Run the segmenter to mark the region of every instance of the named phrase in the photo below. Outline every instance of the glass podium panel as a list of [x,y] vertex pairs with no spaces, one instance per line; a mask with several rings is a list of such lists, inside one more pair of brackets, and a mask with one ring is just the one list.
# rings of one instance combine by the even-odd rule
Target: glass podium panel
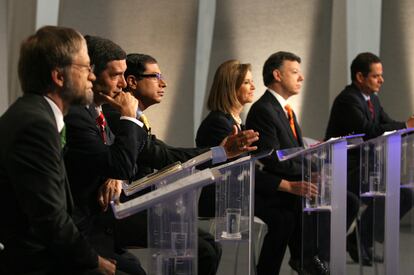
[[[153,207],[148,209],[148,244],[151,254],[151,267],[149,273],[150,275],[197,274],[197,190],[192,190],[157,204]],[[185,172],[181,172],[163,180],[155,185],[157,189],[161,189],[165,185],[177,180],[182,176],[186,176],[192,174],[192,169],[185,169]]]
[[292,149],[277,151],[280,162],[281,161],[300,158],[302,165],[302,181],[309,185],[309,191],[312,184],[317,191],[317,196],[312,196],[310,192],[302,198],[302,214],[299,218],[301,222],[302,253],[300,261],[301,267],[308,270],[314,261],[324,261],[331,274],[345,274],[345,258],[346,212],[346,177],[347,155],[347,137],[350,141],[354,136],[331,139],[325,142],[314,145],[309,148],[300,150]]
[[236,240],[238,241],[245,240],[249,240],[249,228],[250,206],[250,194],[251,176],[250,162],[245,162],[239,165],[230,165],[218,170],[222,173],[222,177],[216,181],[216,220],[215,237],[216,241]]
[[399,261],[400,265],[400,274],[410,274],[414,269],[414,263],[413,259],[414,251],[414,215],[413,206],[414,202],[413,198],[414,188],[414,133],[410,133],[402,136],[401,147],[401,177],[400,202],[401,200],[400,213],[401,217],[400,224],[400,232],[399,236],[400,240],[400,244],[399,251],[400,257]]
[[[162,202],[148,209],[148,245],[151,251],[151,268],[148,275],[188,275],[197,274],[197,251],[198,229],[197,225],[198,207],[198,189],[193,189]],[[188,176],[195,172],[195,166],[210,160],[217,163],[217,150],[213,149],[182,164],[182,169],[178,169],[162,179],[157,181],[154,185],[159,191],[171,183],[183,177]],[[221,152],[222,147],[214,147],[220,150],[219,162],[226,160]]]
[[[411,261],[401,264],[401,258],[406,252],[400,254],[400,216],[405,215],[412,207],[412,195],[411,183],[410,160],[412,153],[410,142],[410,128],[386,133],[382,136],[363,142],[360,146],[360,164],[359,168],[361,213],[358,218],[359,253],[360,257],[360,273],[369,274],[400,274],[400,267]],[[406,236],[407,241],[411,238]]]
[[197,274],[197,221],[196,217],[197,201],[197,191],[193,190],[158,204],[149,209],[148,215],[149,217],[149,225],[148,223],[149,233],[148,243],[151,253],[151,267],[149,274],[159,275],[192,274]]
[[231,162],[212,168],[217,171],[222,175],[216,181],[216,196],[215,219],[215,240],[219,242],[230,242],[238,244],[245,243],[248,247],[248,265],[249,271],[245,274],[254,274],[255,266],[253,247],[253,237],[254,199],[254,188],[255,166],[256,160],[271,154],[272,150],[253,155],[243,157]]
[[309,193],[304,199],[304,206],[303,211],[324,211],[322,210],[331,211],[331,199],[332,177],[332,158],[329,146],[324,146],[319,149],[304,154],[302,160],[302,171],[303,181],[307,182],[309,186],[309,191],[311,184],[315,185],[318,191],[317,196],[313,196]]
[[360,197],[381,197],[385,196],[386,192],[385,177],[386,179],[385,158],[385,154],[387,147],[386,140],[381,139],[376,142],[369,143],[365,143],[361,148],[361,157],[360,188]]
[[197,249],[198,231],[197,227],[198,201],[198,188],[212,182],[219,172],[208,169],[196,173],[195,166],[209,161],[213,163],[225,161],[226,157],[223,147],[213,147],[209,151],[183,163],[175,163],[128,185],[124,185],[123,189],[125,194],[129,196],[141,190],[151,187],[155,190],[119,205],[112,204],[116,217],[122,218],[142,210],[148,208],[148,246],[151,256],[149,275],[190,275],[197,274]]
[[197,208],[196,194],[198,189],[213,182],[217,178],[221,176],[218,171],[212,171],[208,169],[185,176],[183,174],[181,178],[172,180],[167,184],[163,183],[162,187],[126,202],[117,204],[113,202],[111,204],[115,217],[121,219],[143,210],[149,208],[149,221],[148,244],[151,254],[151,260],[149,274],[163,275],[176,274],[190,275],[191,274],[197,274],[197,226],[196,222]]

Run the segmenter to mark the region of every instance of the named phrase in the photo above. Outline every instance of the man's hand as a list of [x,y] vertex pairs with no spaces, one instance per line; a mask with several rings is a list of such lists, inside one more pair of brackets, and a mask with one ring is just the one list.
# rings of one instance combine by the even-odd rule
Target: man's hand
[[259,139],[259,133],[252,130],[246,130],[239,133],[237,127],[233,125],[233,133],[228,136],[221,142],[220,146],[223,146],[226,152],[227,158],[232,158],[237,156],[245,152],[253,151],[257,149],[257,146],[250,146],[251,144]]
[[106,102],[119,111],[120,111],[122,117],[123,116],[124,116],[136,118],[136,114],[138,106],[138,101],[131,93],[127,93],[122,91],[116,91],[118,92],[114,92],[114,94],[112,97],[105,94],[101,92],[99,92],[99,94],[104,100]]
[[410,117],[409,117],[407,121],[406,122],[407,129],[408,128],[414,128],[414,115]]
[[109,179],[99,188],[98,195],[98,201],[103,211],[106,211],[111,200],[113,200],[118,201],[122,190],[122,180],[110,179]]
[[98,272],[105,275],[114,275],[116,270],[116,261],[112,259],[106,259],[100,256],[98,256]]
[[279,186],[279,190],[281,191],[290,193],[296,195],[306,197],[316,197],[318,194],[317,186],[314,184],[309,182],[301,181],[292,181],[282,180]]

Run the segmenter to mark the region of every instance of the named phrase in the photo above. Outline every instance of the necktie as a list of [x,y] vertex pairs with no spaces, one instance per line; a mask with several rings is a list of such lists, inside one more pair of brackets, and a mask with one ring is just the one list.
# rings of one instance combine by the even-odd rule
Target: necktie
[[61,146],[63,149],[66,143],[66,127],[64,126],[60,132],[59,131],[61,142]]
[[105,133],[106,122],[105,118],[102,112],[101,111],[99,115],[96,119],[96,123],[99,128],[102,140],[106,145],[106,131]]
[[286,104],[285,107],[286,112],[287,110],[288,116],[290,127],[296,139],[297,139],[297,135],[295,126],[294,121],[293,112],[289,104]]
[[373,121],[375,117],[375,115],[374,107],[370,99],[368,99],[367,102],[368,108],[371,114],[371,117]]
[[139,116],[139,121],[140,121],[144,124],[148,131],[149,129],[150,131],[150,125],[148,119],[145,114],[141,114],[140,118]]

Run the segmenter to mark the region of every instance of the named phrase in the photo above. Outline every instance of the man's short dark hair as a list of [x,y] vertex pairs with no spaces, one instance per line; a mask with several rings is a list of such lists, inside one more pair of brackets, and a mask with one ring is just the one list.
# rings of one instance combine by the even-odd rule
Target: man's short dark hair
[[370,70],[371,64],[377,63],[381,63],[381,61],[379,57],[372,53],[368,52],[364,52],[357,55],[355,59],[352,61],[350,69],[351,71],[351,79],[353,82],[356,81],[356,76],[358,72],[361,72],[364,77],[365,77],[369,74]]
[[137,79],[141,79],[140,75],[144,73],[146,69],[146,64],[156,64],[158,63],[156,59],[149,55],[136,53],[132,53],[127,55],[126,60],[127,65],[127,69],[124,74],[124,77],[127,78],[127,76],[132,75],[136,77]]
[[74,55],[80,51],[84,40],[81,34],[73,29],[64,27],[46,26],[41,28],[34,34],[28,37],[22,44],[20,50],[20,54],[18,64],[18,73],[23,93],[32,93],[44,95],[52,89],[53,82],[51,76],[51,71],[56,68],[62,68],[71,64],[73,60]]
[[91,65],[95,66],[94,74],[98,77],[102,71],[104,71],[108,63],[115,60],[126,60],[126,52],[118,45],[112,41],[108,39],[97,36],[86,35],[85,38],[87,43],[88,51],[89,57],[90,55]]
[[301,58],[298,56],[294,54],[289,52],[280,51],[273,54],[265,61],[262,74],[263,76],[264,85],[267,86],[273,83],[275,79],[274,80],[273,71],[276,69],[280,69],[283,64],[284,60],[294,61],[298,61],[296,62],[301,63]]

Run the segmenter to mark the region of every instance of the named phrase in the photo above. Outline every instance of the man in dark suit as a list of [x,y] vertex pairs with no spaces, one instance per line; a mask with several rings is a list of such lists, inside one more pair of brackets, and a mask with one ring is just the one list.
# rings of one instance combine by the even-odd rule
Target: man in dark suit
[[[94,94],[93,103],[86,107],[72,107],[65,118],[67,138],[65,149],[65,162],[68,173],[69,180],[76,204],[76,209],[74,217],[79,228],[91,241],[98,251],[116,259],[118,269],[131,274],[145,274],[138,261],[128,253],[115,253],[112,236],[114,219],[113,214],[109,211],[103,212],[112,198],[119,195],[121,188],[120,180],[128,180],[134,175],[137,156],[146,136],[141,123],[135,119],[138,102],[131,94],[121,91],[127,85],[123,75],[126,69],[126,53],[117,45],[108,39],[92,36],[85,36],[91,61],[95,68],[96,79],[93,83],[93,90]],[[102,103],[108,103],[120,112],[119,130],[115,138],[111,132],[101,111]]]
[[[359,134],[365,134],[364,139],[367,140],[380,136],[386,131],[401,129],[408,127],[414,127],[414,117],[412,116],[405,122],[401,122],[391,119],[382,107],[379,99],[377,95],[384,81],[383,76],[383,68],[380,58],[372,53],[366,52],[358,55],[353,61],[351,65],[351,77],[352,83],[346,87],[336,98],[332,107],[325,137],[327,139],[334,137],[345,136],[352,133]],[[359,183],[360,159],[359,151],[353,150],[348,153],[348,190],[358,196],[360,191]],[[362,260],[364,264],[370,265],[372,258],[370,247],[373,243],[370,239],[372,228],[368,227],[362,233],[363,246],[362,249]],[[401,217],[411,209],[413,196],[411,190],[405,189],[401,189],[401,200],[400,213]],[[348,251],[354,260],[358,261],[358,255],[352,240],[355,236],[351,235],[348,239]],[[372,216],[372,206],[365,211],[365,216]]]
[[[170,146],[166,144],[152,135],[148,121],[143,112],[151,106],[160,103],[164,95],[167,84],[163,76],[155,58],[144,54],[129,54],[127,57],[127,69],[125,73],[127,84],[126,90],[136,97],[139,101],[139,106],[136,116],[140,119],[145,122],[145,128],[148,134],[146,143],[139,155],[138,160],[139,171],[136,176],[138,178],[177,161],[185,162],[189,159],[209,150],[205,148],[178,148]],[[198,248],[198,274],[203,275],[215,274],[218,267],[221,255],[221,247],[214,242],[213,236],[199,229]],[[257,140],[257,134],[252,131],[241,133],[240,137],[245,145],[243,149],[233,145],[239,143],[231,136],[226,140],[222,142],[228,157],[233,157],[241,153],[253,150],[255,148],[249,146],[253,141]],[[146,240],[146,221],[145,214],[139,219],[133,219],[122,225],[125,231],[138,231],[142,240]],[[105,114],[108,118],[108,122],[116,135],[118,131],[119,112],[110,107],[104,105]],[[141,230],[137,229],[141,224]],[[125,227],[129,226],[129,230]]]
[[[278,274],[287,246],[289,246],[291,257],[290,265],[297,271],[301,268],[299,263],[301,258],[301,232],[302,228],[301,223],[302,212],[301,197],[307,194],[316,195],[317,191],[315,186],[301,181],[302,168],[300,160],[291,160],[279,163],[276,153],[261,160],[264,166],[263,170],[278,176],[281,180],[274,182],[257,182],[256,186],[265,185],[269,188],[256,188],[256,205],[255,214],[263,220],[268,226],[268,233],[265,237],[257,268],[259,274]],[[267,150],[272,149],[277,150],[303,146],[302,135],[294,113],[287,103],[288,98],[299,93],[304,79],[300,67],[301,59],[294,54],[287,52],[277,52],[269,57],[264,64],[263,71],[264,84],[268,89],[258,101],[253,104],[247,116],[246,127],[260,132],[260,139],[256,144],[259,150]],[[321,274],[327,273],[326,267],[316,256],[312,259],[305,259],[304,264],[305,272]],[[304,255],[314,254],[314,251],[305,251]],[[308,250],[312,249],[305,244],[304,249]]]
[[0,242],[4,244],[4,250],[0,252],[0,274],[88,274],[87,270],[96,269],[89,274],[115,274],[115,264],[99,256],[79,232],[71,216],[74,207],[62,157],[60,130],[64,128],[63,116],[72,104],[90,104],[92,99],[92,82],[95,78],[90,66],[85,40],[77,31],[68,28],[47,26],[42,28],[23,42],[20,53],[19,66],[19,76],[24,95],[15,102],[0,119],[0,131],[3,133],[0,138],[0,186],[2,190],[2,197],[0,211],[2,219],[0,230]]

